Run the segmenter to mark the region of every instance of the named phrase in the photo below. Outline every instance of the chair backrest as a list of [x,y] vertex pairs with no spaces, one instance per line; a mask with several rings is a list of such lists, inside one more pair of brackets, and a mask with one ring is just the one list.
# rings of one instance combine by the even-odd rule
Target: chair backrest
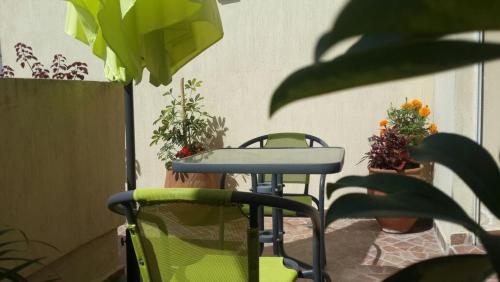
[[[266,206],[292,210],[311,219],[313,232],[313,269],[302,273],[310,276],[316,281],[322,281],[320,263],[320,220],[317,211],[310,206],[294,201],[269,195],[216,189],[175,188],[151,188],[122,192],[111,196],[108,202],[108,209],[127,217],[128,226],[143,282],[156,281],[205,281],[209,282],[228,281],[259,281],[259,251],[258,206]],[[250,205],[250,217],[243,215],[241,208],[242,204]]]
[[[287,132],[285,133],[274,133],[261,136],[253,139],[245,143],[241,146],[247,147],[257,143],[259,143],[259,146],[263,148],[302,148],[313,147],[315,143],[321,146],[325,147],[329,146],[324,141],[317,137],[310,135],[302,133]],[[309,175],[305,174],[285,174],[283,177],[283,183],[295,183],[309,185]],[[272,175],[266,174],[262,175],[260,181],[267,182],[271,181]]]
[[[248,219],[242,214],[239,207],[231,202],[231,191],[221,191],[215,194],[206,189],[139,189],[133,194],[134,199],[139,205],[133,225],[132,239],[138,260],[143,281],[250,281],[249,274],[249,265],[258,265],[258,257],[250,258],[248,251],[248,242],[254,242],[253,250],[258,248],[257,232],[249,233]],[[249,240],[249,236],[256,237]]]

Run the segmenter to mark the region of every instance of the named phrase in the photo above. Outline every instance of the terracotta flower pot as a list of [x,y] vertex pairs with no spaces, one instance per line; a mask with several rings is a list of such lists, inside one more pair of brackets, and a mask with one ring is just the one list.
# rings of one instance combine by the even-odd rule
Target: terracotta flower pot
[[[377,218],[376,219],[384,231],[390,233],[405,233],[411,230],[417,221],[417,218],[410,218],[406,217],[398,218],[387,218]],[[426,180],[426,173],[422,164],[417,168],[404,170],[401,174],[421,179],[422,180]],[[369,168],[369,174],[382,173],[395,174],[399,173],[395,170],[381,169],[373,168]],[[386,194],[386,193],[373,190],[367,188],[368,194],[373,195],[382,196]]]
[[164,187],[169,188],[209,188],[218,189],[220,184],[220,179],[221,175],[216,173],[175,173],[170,169],[166,169],[166,176],[165,180]]

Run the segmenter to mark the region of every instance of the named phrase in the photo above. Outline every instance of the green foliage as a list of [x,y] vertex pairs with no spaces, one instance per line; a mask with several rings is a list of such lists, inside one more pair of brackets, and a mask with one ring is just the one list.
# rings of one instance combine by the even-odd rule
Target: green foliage
[[[21,272],[31,266],[36,265],[41,265],[44,257],[41,257],[32,259],[21,256],[20,253],[26,252],[26,247],[33,243],[47,246],[50,248],[57,250],[55,247],[44,242],[33,240],[29,240],[25,233],[20,230],[9,228],[4,226],[0,226],[0,281],[10,281],[21,282],[28,281]],[[60,279],[51,279],[46,281],[56,281]]]
[[428,106],[423,107],[421,100],[415,99],[409,102],[406,98],[406,102],[398,108],[391,106],[387,112],[388,118],[380,121],[380,134],[372,136],[368,139],[370,143],[370,151],[365,154],[361,161],[368,159],[368,168],[388,169],[400,171],[420,166],[409,157],[408,149],[419,144],[427,136],[431,133],[437,133],[437,128],[434,123],[428,124],[427,119],[431,111]]
[[472,1],[468,0],[441,0],[437,1],[427,0],[407,0],[403,1],[395,0],[350,0],[338,16],[332,28],[322,36],[316,47],[315,58],[319,59],[326,51],[344,39],[360,35],[381,35],[394,34],[403,35],[408,39],[431,39],[446,35],[481,30],[500,30],[500,23],[498,16],[500,9],[500,2],[493,0]]
[[[448,281],[461,282],[477,282],[484,281],[493,271],[489,258],[485,255],[457,255],[459,256],[433,258],[410,266],[398,272],[384,281],[388,282],[413,281],[442,282],[444,278]],[[446,272],[446,276],[442,275]]]
[[433,73],[463,66],[478,62],[500,58],[500,44],[487,43],[483,44],[457,40],[442,40],[438,41],[402,41],[354,52],[348,52],[335,58],[331,61],[319,62],[296,71],[287,77],[276,89],[271,100],[270,113],[272,114],[285,105],[298,100],[325,94],[331,92],[367,85]]
[[463,180],[473,191],[476,195],[496,217],[500,218],[500,171],[494,159],[489,153],[476,143],[470,139],[453,134],[442,133],[437,135],[426,138],[422,144],[410,151],[412,158],[418,161],[425,161],[436,162],[444,165],[449,168]]
[[[478,30],[500,30],[500,1],[494,0],[471,1],[467,0],[350,0],[339,14],[332,28],[323,35],[316,46],[314,63],[293,73],[282,82],[273,95],[270,108],[271,115],[285,105],[294,101],[335,91],[442,71],[484,61],[500,58],[500,44],[444,39],[443,36]],[[478,236],[488,253],[489,260],[496,272],[500,274],[500,238],[485,231],[465,213],[457,203],[433,186],[423,181],[398,175],[372,175],[365,177],[344,177],[334,184],[328,184],[329,193],[345,187],[364,187],[389,193],[384,197],[361,194],[346,194],[337,199],[329,208],[327,215],[328,222],[344,217],[426,217],[439,218],[463,225]],[[500,172],[492,157],[481,147],[465,137],[449,134],[438,134],[427,137],[410,155],[417,161],[433,161],[448,167],[456,173],[498,218],[499,214]],[[482,281],[491,271],[484,256],[451,257],[421,262],[409,267],[390,277],[385,281],[441,281],[443,277],[457,277],[456,281]],[[320,60],[326,52],[343,40],[355,36],[361,36],[360,40],[345,53],[327,61]]]
[[[285,105],[297,100],[354,87],[389,81],[442,71],[478,62],[500,58],[500,44],[488,43],[484,44],[459,40],[441,39],[446,35],[479,30],[500,30],[500,22],[497,17],[500,10],[500,3],[495,0],[472,1],[468,0],[410,0],[406,1],[392,0],[350,0],[338,16],[332,28],[321,37],[316,46],[315,56],[316,60],[314,64],[296,71],[283,81],[276,90],[271,101],[270,112],[272,114]],[[325,52],[345,39],[361,35],[362,48],[353,48],[346,53],[328,61],[319,61]]]
[[[416,100],[410,102],[406,101],[399,109],[391,105],[387,113],[389,122],[388,127],[397,127],[398,132],[407,138],[410,146],[417,146],[423,139],[429,135],[429,129],[430,125],[427,121],[428,116],[421,113],[422,106],[420,101]],[[424,109],[428,109],[427,105]]]
[[[375,174],[364,177],[358,176],[348,176],[327,185],[327,191],[329,198],[334,191],[349,187],[363,187],[387,193],[384,197],[362,194],[346,194],[334,201],[327,211],[326,222],[330,223],[338,219],[348,217],[407,217],[436,218],[460,224],[478,236],[486,250],[493,266],[497,273],[500,273],[500,237],[490,234],[470,218],[464,210],[452,199],[437,188],[426,182],[418,179],[401,175]],[[497,216],[500,205],[500,170],[493,159],[486,150],[471,140],[459,135],[442,133],[429,136],[417,147],[412,152],[412,158],[421,161],[432,161],[443,165],[451,169],[468,184],[471,189],[485,204],[488,208],[492,208]],[[450,258],[450,263],[458,267],[463,262],[454,261]],[[421,281],[419,280],[406,280],[410,281]]]
[[169,98],[169,103],[161,110],[160,115],[152,124],[158,126],[153,132],[151,145],[161,144],[162,145],[157,155],[159,159],[165,162],[167,167],[169,167],[173,159],[184,157],[203,151],[206,146],[205,141],[209,138],[211,134],[209,130],[209,120],[211,117],[207,112],[203,111],[203,98],[197,90],[202,86],[202,82],[194,78],[185,83],[184,87],[187,93],[184,97],[181,93],[180,97],[174,96],[172,88],[162,95]]

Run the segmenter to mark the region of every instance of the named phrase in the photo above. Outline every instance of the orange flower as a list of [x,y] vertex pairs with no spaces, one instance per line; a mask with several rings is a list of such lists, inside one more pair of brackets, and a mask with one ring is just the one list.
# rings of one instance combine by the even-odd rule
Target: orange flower
[[426,105],[425,107],[421,108],[420,108],[419,112],[420,116],[425,117],[427,117],[430,113],[431,112],[428,106]]
[[386,132],[387,129],[385,128],[381,128],[379,134],[381,136],[383,136]]
[[437,127],[438,126],[434,123],[431,123],[428,129],[431,134],[434,134],[438,132]]
[[382,119],[379,123],[380,127],[384,127],[388,124],[388,120],[384,119]]
[[422,107],[422,102],[420,100],[416,99],[415,99],[410,102],[413,106],[414,108],[419,109]]

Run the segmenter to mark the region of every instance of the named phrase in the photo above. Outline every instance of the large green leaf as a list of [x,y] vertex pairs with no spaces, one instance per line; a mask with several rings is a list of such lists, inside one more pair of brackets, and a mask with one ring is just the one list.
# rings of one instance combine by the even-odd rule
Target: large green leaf
[[344,218],[362,218],[385,217],[408,217],[431,218],[436,218],[462,225],[470,230],[477,232],[480,228],[451,200],[446,202],[437,201],[423,194],[409,193],[399,193],[388,195],[383,197],[357,193],[351,193],[339,197],[329,208],[326,214],[326,223],[329,224],[336,220]]
[[491,259],[492,263],[500,277],[500,237],[498,236],[491,235],[488,233],[485,232],[477,234],[481,241],[488,254],[488,255]]
[[500,2],[496,0],[437,0],[351,0],[343,9],[336,19],[332,29],[321,37],[316,47],[315,55],[316,61],[331,47],[341,40],[357,35],[394,34],[408,34],[414,36],[429,36],[433,37],[448,34],[482,30],[500,30],[500,22],[498,16],[500,12]]
[[321,62],[296,71],[283,81],[275,91],[271,100],[270,113],[272,114],[285,105],[297,100],[349,88],[432,73],[471,64],[477,62],[500,58],[500,44],[482,44],[464,41],[441,40],[443,41],[420,41],[416,42],[391,44],[368,49],[363,51],[346,53],[328,62]]
[[0,228],[0,236],[4,234],[8,234],[7,233],[15,231],[17,229],[9,228]]
[[[17,273],[10,273],[9,276],[10,276],[9,279],[10,281],[21,282],[27,281],[28,280],[19,274]],[[0,277],[6,273],[10,271],[11,270],[0,266]]]
[[493,157],[483,148],[473,141],[465,137],[459,135],[446,133],[439,133],[425,138],[423,142],[411,152],[411,156],[418,161],[430,161],[439,163],[453,170],[473,191],[476,195],[488,208],[497,218],[500,218],[500,171]]
[[459,205],[445,194],[433,186],[424,181],[415,178],[402,175],[384,174],[375,174],[367,176],[345,176],[335,183],[327,184],[327,194],[329,198],[333,192],[340,189],[351,187],[363,187],[388,193],[384,196],[375,196],[364,194],[345,194],[332,203],[326,214],[326,224],[342,218],[392,217],[406,217],[437,218],[459,224],[478,235],[489,255],[497,272],[500,273],[500,237],[491,235],[485,231],[465,213]]
[[7,279],[15,277],[19,277],[19,272],[20,272],[30,266],[35,264],[39,264],[40,262],[43,258],[37,258],[35,259],[27,260],[27,261],[7,270],[3,273],[0,273],[0,281],[4,280],[2,279]]
[[435,282],[449,281],[460,282],[481,282],[494,272],[491,262],[487,255],[459,255],[455,256],[451,256],[434,258],[414,264],[401,270],[384,280],[386,282],[401,282],[399,281],[414,282],[418,281]]
[[383,197],[364,194],[349,194],[339,197],[329,208],[326,215],[326,220],[327,224],[341,218],[350,217],[392,217],[397,216],[431,218],[438,218],[459,224],[474,232],[482,232],[482,230],[463,210],[459,205],[448,196],[430,184],[419,179],[402,175],[382,174],[375,174],[366,176],[349,176],[341,178],[335,183],[328,183],[327,188],[327,195],[330,197],[333,192],[339,189],[351,187],[361,187],[389,193]]

